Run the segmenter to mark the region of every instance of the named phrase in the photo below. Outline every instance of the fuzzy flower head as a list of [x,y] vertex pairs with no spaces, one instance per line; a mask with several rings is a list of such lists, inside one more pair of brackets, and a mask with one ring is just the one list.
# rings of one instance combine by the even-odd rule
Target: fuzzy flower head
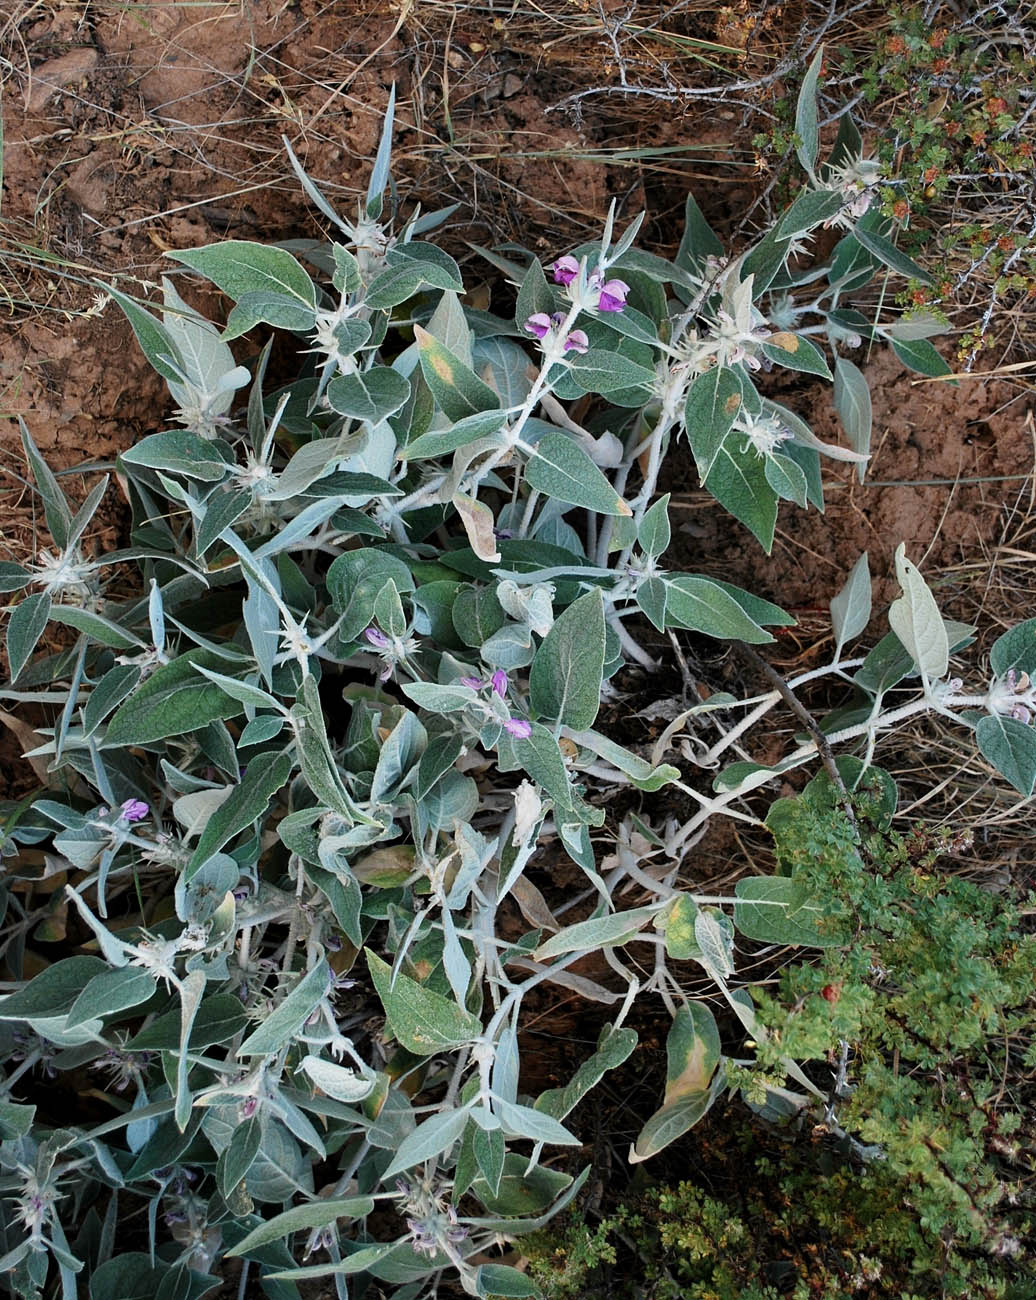
[[[541,312],[530,316],[524,323],[523,328],[542,342],[546,344],[553,339],[558,329],[565,319],[563,313],[555,313],[553,317]],[[562,352],[574,351],[583,354],[588,350],[589,342],[587,335],[581,330],[573,330],[564,338]]]
[[426,1179],[414,1178],[413,1182],[399,1179],[396,1185],[400,1200],[398,1211],[405,1219],[413,1248],[430,1257],[443,1253],[452,1258],[456,1258],[456,1247],[467,1238],[467,1229],[459,1223],[455,1208],[447,1199],[445,1189]]
[[836,167],[832,168],[827,180],[827,187],[841,192],[847,206],[824,224],[826,229],[833,226],[851,229],[856,219],[868,211],[878,191],[878,187],[883,178],[878,160],[859,157],[850,159]]
[[733,427],[746,435],[742,450],[743,454],[751,448],[759,456],[765,458],[772,457],[784,442],[791,438],[791,431],[780,423],[778,416],[746,415],[736,421]]
[[1036,688],[1026,672],[1011,667],[1004,676],[996,681],[988,698],[993,711],[999,715],[1009,717],[1025,725],[1030,725],[1036,716]]
[[374,625],[366,628],[363,635],[367,643],[381,652],[382,669],[379,673],[379,681],[385,682],[391,678],[397,665],[415,653],[419,647],[418,641],[411,637],[390,637]]
[[531,723],[526,720],[517,718],[509,718],[503,725],[505,730],[513,737],[517,739],[528,739],[531,735]]
[[764,326],[764,317],[755,307],[752,300],[754,276],[750,275],[743,281],[735,284],[729,283],[724,288],[724,305],[718,309],[711,336],[702,340],[695,359],[699,362],[706,356],[714,356],[718,365],[732,365],[740,361],[753,370],[759,370],[762,364],[757,354],[759,347],[769,338],[771,331]]
[[[570,254],[556,260],[552,266],[554,281],[564,287],[572,301],[597,312],[616,313],[624,310],[630,287],[626,282],[618,278],[606,279],[606,273],[598,267],[586,277],[584,295],[580,274],[580,263]],[[532,322],[540,323],[544,314],[540,313],[526,321],[525,328],[532,329]]]

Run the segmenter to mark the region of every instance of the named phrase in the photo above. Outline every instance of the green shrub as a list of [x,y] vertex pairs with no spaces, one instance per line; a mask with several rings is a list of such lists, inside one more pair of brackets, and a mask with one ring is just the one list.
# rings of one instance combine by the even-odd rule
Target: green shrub
[[[0,569],[13,603],[5,640],[12,678],[0,698],[44,712],[35,749],[48,788],[4,812],[6,996],[0,1002],[0,1186],[3,1288],[20,1297],[198,1297],[220,1285],[227,1259],[243,1259],[272,1300],[290,1300],[309,1278],[383,1287],[403,1300],[434,1293],[446,1274],[475,1296],[532,1294],[528,1278],[490,1252],[542,1225],[584,1185],[543,1153],[581,1144],[565,1121],[588,1090],[632,1053],[637,1034],[625,1024],[638,994],[658,994],[671,1016],[665,1098],[638,1137],[632,1159],[648,1160],[690,1129],[726,1091],[815,1116],[826,1091],[775,1043],[736,977],[735,938],[838,950],[850,942],[851,894],[820,893],[808,872],[742,879],[732,894],[713,898],[678,885],[679,865],[707,822],[720,814],[758,823],[745,797],[783,774],[926,712],[948,717],[1024,795],[1035,784],[1036,620],[1004,633],[976,692],[948,674],[971,630],[946,621],[900,546],[890,634],[864,657],[845,657],[871,616],[866,556],[831,603],[836,647],[830,664],[747,701],[719,695],[676,718],[651,753],[635,753],[597,727],[601,702],[624,664],[655,668],[654,647],[672,631],[761,645],[791,618],[775,604],[719,580],[665,568],[672,530],[657,478],[672,442],[687,439],[705,487],[770,549],[780,499],[822,507],[821,453],[866,463],[871,410],[863,373],[843,355],[866,336],[883,339],[925,374],[945,373],[925,322],[865,318],[850,297],[882,268],[923,279],[872,205],[873,171],[847,118],[833,156],[820,164],[815,60],[798,107],[799,156],[811,186],[757,245],[732,260],[688,199],[686,240],[671,263],[633,246],[641,220],[543,265],[484,252],[518,292],[505,316],[464,307],[459,264],[424,238],[449,212],[400,219],[387,206],[391,106],[365,203],[354,221],[341,218],[295,162],[305,192],[341,238],[273,247],[234,239],[172,255],[179,268],[212,280],[234,303],[223,331],[191,309],[169,277],[157,308],[110,290],[175,402],[174,425],[124,451],[116,466],[133,512],[129,547],[93,560],[81,545],[107,479],[74,511],[23,425],[23,443],[55,550]],[[614,1008],[614,1018],[570,1082],[534,1097],[523,1092],[519,1040],[528,994],[549,982]],[[768,768],[742,757],[748,731],[764,731],[787,693],[823,677],[855,690],[854,705]],[[828,446],[754,382],[772,365],[831,378],[852,448]],[[742,1058],[725,1056],[713,1011],[682,989],[678,962],[697,962],[760,1049],[763,1068],[796,1084],[778,1091]],[[606,829],[602,795],[668,786],[693,802],[687,819],[655,828],[647,807]],[[531,877],[548,840],[586,876],[578,914],[556,916]],[[304,345],[300,375],[278,389],[266,376],[273,340],[255,341],[264,324]],[[804,242],[823,224],[844,230],[833,263],[792,270]],[[52,905],[34,902],[41,880],[65,879],[57,950]],[[49,623],[78,634],[66,650],[36,653]],[[570,969],[594,951],[606,953],[607,984]],[[691,786],[669,753],[709,771],[711,793]],[[864,778],[861,762],[839,781],[841,799]],[[844,847],[845,831],[833,814],[824,833]],[[128,595],[122,565],[137,572],[142,586]],[[620,910],[628,882],[645,901]],[[68,1090],[91,1102],[69,1114]]]

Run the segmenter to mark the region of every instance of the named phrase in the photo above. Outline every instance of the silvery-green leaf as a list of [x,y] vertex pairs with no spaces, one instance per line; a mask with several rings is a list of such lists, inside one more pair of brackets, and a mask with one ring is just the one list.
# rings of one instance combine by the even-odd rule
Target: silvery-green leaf
[[699,575],[671,575],[665,574],[640,582],[636,594],[638,603],[659,630],[675,627],[698,631],[717,638],[743,640],[751,644],[765,643],[774,639],[758,625],[737,598],[721,584]]
[[562,1121],[589,1091],[599,1083],[604,1074],[624,1063],[636,1047],[638,1035],[635,1030],[627,1028],[616,1029],[607,1024],[600,1034],[595,1052],[578,1067],[571,1080],[563,1087],[549,1090],[541,1094],[535,1102],[535,1108]]
[[50,617],[51,598],[47,592],[39,592],[24,597],[16,606],[8,621],[6,647],[12,682],[16,681],[32,655]]
[[731,432],[725,439],[716,454],[705,481],[705,487],[731,514],[752,531],[768,554],[772,548],[777,512],[777,495],[767,481],[763,460],[751,447],[743,451],[741,435]]
[[625,774],[637,788],[647,791],[653,791],[679,777],[679,770],[670,764],[660,764],[656,766],[608,738],[592,730],[573,731],[569,736],[576,744],[588,748]]
[[229,410],[233,401],[233,390],[250,381],[248,371],[238,367],[232,352],[213,324],[201,316],[184,302],[169,279],[162,277],[164,299],[163,326],[176,345],[187,386],[171,382],[169,386],[174,399],[182,406],[187,406],[192,393],[205,404],[210,414],[219,415]]
[[406,710],[383,742],[372,782],[370,796],[372,803],[385,801],[407,776],[418,762],[427,744],[427,732],[414,713]]
[[187,652],[157,669],[119,708],[109,723],[104,742],[105,747],[143,744],[168,737],[193,732],[213,720],[233,717],[243,712],[241,703],[232,699],[221,689],[198,674],[194,666],[200,665],[217,670],[226,663],[208,650],[199,648]]
[[352,1219],[364,1217],[373,1211],[375,1202],[371,1197],[357,1196],[340,1199],[321,1197],[308,1203],[296,1206],[262,1223],[226,1252],[229,1257],[247,1256],[267,1245],[281,1240],[298,1231],[307,1231],[332,1225],[339,1219]]
[[812,177],[816,166],[819,148],[819,132],[817,102],[817,88],[824,51],[821,45],[803,79],[796,106],[795,123],[795,133],[799,140],[796,150],[800,162],[807,174]]
[[522,279],[517,297],[514,318],[520,329],[529,317],[539,313],[550,315],[555,309],[555,298],[554,293],[547,281],[539,260],[533,257]]
[[31,1129],[36,1111],[36,1105],[22,1105],[6,1100],[0,1100],[0,1140],[4,1141],[15,1140],[26,1136]]
[[78,606],[58,604],[52,607],[50,615],[51,620],[73,627],[87,635],[100,644],[118,650],[145,649],[145,644],[141,639],[118,624],[91,610]]
[[897,548],[895,558],[897,574],[903,595],[894,602],[889,611],[890,626],[908,652],[920,672],[929,679],[938,680],[945,676],[948,664],[949,644],[946,627],[934,598],[919,571],[905,555],[905,544],[901,543]]
[[63,550],[67,546],[71,528],[72,514],[51,470],[37,449],[24,419],[19,414],[18,421],[22,444],[40,495],[43,501],[47,526],[56,545]]
[[507,418],[505,411],[494,411],[476,413],[451,423],[450,427],[440,430],[431,430],[419,436],[399,449],[400,458],[407,461],[441,457],[470,444],[498,434],[503,429]]
[[764,468],[766,480],[781,499],[789,500],[806,509],[808,502],[808,490],[806,476],[802,469],[790,458],[779,453],[764,458]]
[[449,1148],[461,1135],[467,1122],[468,1114],[465,1108],[451,1108],[440,1111],[427,1119],[403,1140],[389,1165],[382,1175],[383,1180],[388,1180],[422,1162],[433,1159]]
[[697,272],[703,269],[709,257],[722,257],[724,250],[723,245],[706,221],[693,195],[688,193],[685,203],[684,229],[679,250],[676,256],[676,263],[679,267]]
[[403,682],[400,687],[404,694],[421,707],[437,713],[449,713],[469,708],[475,703],[476,697],[470,687],[449,685],[443,686],[435,683],[417,682]]
[[[858,223],[853,229],[853,236],[865,249],[876,257],[889,268],[909,279],[916,280],[927,286],[934,286],[934,279],[883,235]],[[900,345],[895,340],[893,345],[898,354]],[[929,343],[928,348],[937,356],[934,349]]]
[[272,1056],[293,1038],[330,988],[332,976],[326,962],[321,961],[301,978],[295,987],[263,1021],[238,1049],[238,1056]]
[[661,497],[645,512],[637,531],[637,540],[642,550],[653,559],[657,560],[668,548],[671,536],[668,508],[670,494],[666,493]]
[[225,240],[196,249],[171,251],[168,256],[203,275],[236,301],[246,294],[263,291],[285,295],[313,309],[316,303],[315,289],[307,273],[291,254],[272,245],[239,240]]
[[599,588],[595,588],[569,606],[555,621],[536,654],[529,677],[530,701],[540,715],[576,729],[591,727],[599,711],[604,662],[605,632],[603,597]]
[[456,292],[446,290],[442,295],[436,308],[428,322],[427,328],[429,333],[451,351],[467,366],[473,368],[472,345],[471,331]]
[[6,1021],[45,1017],[65,1017],[74,1005],[87,983],[98,975],[107,973],[108,968],[105,962],[96,957],[78,956],[64,959],[45,969],[16,992],[0,999],[0,1020]]
[[486,1263],[479,1266],[475,1276],[475,1294],[484,1300],[502,1298],[517,1300],[527,1297],[538,1297],[542,1294],[535,1282],[525,1273],[514,1267],[498,1263]]
[[180,982],[178,990],[181,1004],[179,1041],[176,1062],[174,1118],[181,1132],[186,1129],[191,1115],[192,1097],[188,1087],[190,1064],[188,1048],[194,1021],[203,998],[206,986],[206,976],[202,971],[194,970],[185,975]]
[[829,909],[818,905],[803,886],[791,878],[782,876],[752,876],[740,880],[735,888],[734,924],[741,933],[760,942],[821,947],[840,946],[846,942],[848,936],[843,924],[834,922]]
[[340,636],[344,642],[355,640],[372,621],[376,598],[386,582],[392,580],[398,593],[408,593],[414,590],[416,585],[410,570],[404,562],[387,550],[373,547],[364,547],[341,554],[332,562],[327,575],[327,586],[336,615],[341,615]]
[[275,488],[264,489],[263,498],[270,501],[287,500],[303,493],[313,484],[336,470],[340,464],[362,449],[366,440],[366,434],[362,432],[345,437],[318,438],[304,444],[295,452],[277,479]]
[[0,561],[0,592],[5,594],[22,589],[29,583],[33,575],[30,570],[19,564],[8,561]]
[[226,449],[226,444],[212,442],[187,429],[176,429],[148,436],[121,454],[120,459],[125,463],[182,475],[205,482],[219,482],[231,472],[231,466],[218,452]]
[[1028,673],[1030,677],[1036,678],[1036,617],[1016,625],[997,639],[990,652],[990,662],[993,672],[999,676],[1003,676],[1013,668],[1019,673],[1023,672]]
[[608,394],[639,386],[650,388],[655,383],[655,371],[632,360],[620,352],[602,348],[593,348],[584,354],[578,354],[571,360],[569,373],[581,390],[590,393]]
[[384,420],[402,407],[410,396],[410,382],[392,367],[376,366],[371,369],[333,378],[327,386],[327,399],[333,410],[339,414],[374,425]]
[[239,1125],[235,1130],[230,1143],[220,1154],[216,1170],[216,1180],[222,1195],[228,1197],[248,1173],[258,1154],[262,1139],[262,1116],[254,1115]]
[[507,1102],[500,1098],[494,1098],[494,1109],[500,1118],[504,1131],[515,1137],[524,1137],[536,1142],[542,1142],[558,1145],[580,1145],[580,1140],[552,1116],[528,1106]]
[[298,334],[306,334],[314,329],[316,322],[316,312],[310,305],[285,293],[261,290],[242,294],[228,316],[226,326],[221,337],[224,342],[236,339],[253,329],[256,324],[263,323]]
[[806,336],[788,331],[777,331],[770,335],[769,340],[762,345],[762,352],[770,360],[783,367],[801,372],[818,375],[827,379],[832,378],[827,362],[820,350]]
[[395,638],[403,638],[406,630],[406,619],[397,589],[390,578],[382,587],[375,599],[374,618],[379,628],[389,636]]
[[537,442],[526,467],[526,479],[530,486],[546,495],[566,503],[607,515],[630,516],[631,510],[590,457],[574,439],[561,433],[548,433]]
[[212,855],[216,853],[234,837],[266,813],[271,799],[286,783],[293,767],[291,755],[281,753],[269,760],[265,758],[253,760],[248,766],[240,782],[208,820],[196,849],[185,869],[185,877],[188,881]]
[[368,950],[366,956],[372,979],[386,1013],[390,1030],[402,1046],[417,1055],[426,1056],[471,1042],[481,1033],[482,1026],[477,1017],[448,999],[399,972],[393,980],[390,966]]
[[458,421],[468,416],[500,408],[500,401],[496,393],[451,351],[420,326],[414,326],[419,352],[422,373],[440,408],[451,421]]
[[[910,368],[926,376],[939,377],[952,374],[952,370],[930,342],[925,339],[910,340],[892,338],[893,350],[902,362]],[[954,379],[953,386],[958,383]]]
[[981,753],[1026,799],[1032,794],[1036,780],[1036,728],[1010,717],[997,715],[982,717],[976,727],[976,739]]
[[840,657],[842,647],[862,633],[869,622],[871,611],[871,582],[867,551],[860,555],[841,590],[830,602],[832,625],[836,643],[835,661]]
[[[171,385],[179,383],[181,379],[182,365],[175,343],[163,325],[139,303],[110,284],[105,284],[104,288],[123,311],[129,321],[141,349],[156,372]],[[54,537],[60,546],[66,544]],[[41,482],[37,474],[37,484]]]
[[522,770],[538,784],[560,809],[571,810],[573,796],[562,754],[557,740],[550,730],[538,722],[533,722],[529,737],[516,737],[503,730],[497,742],[498,767],[504,772]]
[[313,1084],[328,1096],[343,1103],[350,1104],[363,1100],[373,1091],[376,1081],[374,1074],[366,1077],[351,1069],[310,1054],[304,1057],[300,1065],[301,1069]]
[[790,239],[807,232],[836,215],[841,209],[846,201],[840,191],[832,190],[806,190],[797,197],[778,223],[777,236],[784,239]]
[[718,1094],[717,1088],[711,1088],[703,1092],[685,1094],[656,1111],[644,1125],[628,1157],[629,1162],[634,1164],[650,1158],[681,1137],[703,1118],[713,1104]]
[[389,267],[404,265],[419,268],[424,276],[424,282],[433,287],[462,294],[464,289],[461,271],[454,258],[437,246],[423,241],[412,240],[405,243],[397,243],[387,252],[386,261]]
[[103,1018],[147,1001],[155,993],[155,979],[148,970],[128,966],[120,969],[111,969],[93,977],[85,987],[69,1011],[66,1021],[66,1028],[73,1029],[90,1020]]
[[280,710],[281,706],[277,699],[263,690],[244,681],[230,677],[200,664],[195,664],[195,670],[224,690],[226,694],[244,704],[259,708],[270,708]]
[[[834,381],[834,401],[839,417],[854,450],[864,456],[869,456],[872,425],[872,405],[869,385],[863,373],[851,362],[841,357],[836,357]],[[858,478],[863,482],[865,467],[862,461],[858,466]]]
[[654,906],[637,908],[577,923],[567,927],[541,945],[533,954],[535,960],[543,962],[566,953],[585,949],[593,950],[607,946],[620,946],[635,938],[657,914],[658,908]]
[[702,953],[701,962],[724,981],[734,970],[732,951],[732,932],[728,918],[722,913],[714,909],[699,909],[695,917],[694,925],[695,939]]
[[473,368],[486,383],[498,393],[502,406],[507,408],[520,407],[531,390],[530,366],[528,354],[516,341],[506,338],[493,337],[476,339],[472,362]]
[[914,312],[900,320],[879,327],[879,334],[888,340],[911,341],[925,339],[946,333],[948,328],[946,321],[933,313],[921,311]]

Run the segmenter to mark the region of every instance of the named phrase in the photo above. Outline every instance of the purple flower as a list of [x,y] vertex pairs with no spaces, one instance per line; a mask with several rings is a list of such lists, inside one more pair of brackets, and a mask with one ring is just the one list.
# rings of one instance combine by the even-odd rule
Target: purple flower
[[148,816],[150,811],[148,803],[134,799],[128,799],[121,804],[120,811],[121,819],[130,823],[139,822]]
[[381,630],[372,626],[367,628],[363,634],[369,643],[381,649],[386,649],[389,645],[389,639]]
[[629,285],[618,279],[605,282],[601,287],[597,307],[600,312],[620,312],[624,309],[626,297],[629,291]]
[[532,315],[524,322],[523,328],[531,334],[542,340],[550,333],[552,326],[551,318],[545,313],[540,312]]
[[555,283],[567,286],[579,275],[579,264],[573,256],[566,255],[553,262],[553,274]]
[[585,332],[581,330],[575,330],[565,338],[564,351],[574,351],[581,354],[585,354],[588,350],[589,346],[589,339]]
[[484,684],[483,680],[477,677],[471,676],[466,676],[459,679],[461,684],[473,690],[478,690],[482,688]]
[[491,679],[493,691],[501,698],[505,697],[508,685],[508,675],[504,670],[498,669],[492,675]]
[[510,718],[503,724],[506,731],[515,738],[522,739],[526,739],[530,737],[531,733],[531,724],[525,720],[514,718]]

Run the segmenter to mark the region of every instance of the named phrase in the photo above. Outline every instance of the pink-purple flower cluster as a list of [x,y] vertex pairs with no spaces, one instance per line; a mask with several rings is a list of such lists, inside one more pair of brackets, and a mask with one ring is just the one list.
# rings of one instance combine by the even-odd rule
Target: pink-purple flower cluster
[[[602,312],[622,312],[626,304],[626,299],[631,287],[620,279],[605,279],[603,271],[593,270],[588,279],[588,287],[595,297],[591,305],[595,310]],[[580,267],[579,263],[572,255],[565,255],[556,260],[552,267],[555,282],[567,287],[578,278]]]
[[150,811],[148,804],[140,800],[130,798],[123,802],[120,807],[120,818],[129,823],[139,822],[148,816]]
[[[493,672],[488,682],[481,678],[473,676],[466,676],[459,679],[460,684],[475,691],[483,689],[489,684],[493,693],[502,699],[506,698],[509,682],[508,674],[502,669],[498,669]],[[527,739],[531,734],[531,723],[521,718],[510,717],[503,724],[505,730],[516,739]]]
[[[565,319],[564,314],[559,312],[550,316],[541,312],[530,316],[524,323],[524,329],[542,341],[555,332]],[[585,332],[577,329],[570,332],[564,339],[563,352],[574,351],[578,353],[587,353],[589,346],[589,339]]]

